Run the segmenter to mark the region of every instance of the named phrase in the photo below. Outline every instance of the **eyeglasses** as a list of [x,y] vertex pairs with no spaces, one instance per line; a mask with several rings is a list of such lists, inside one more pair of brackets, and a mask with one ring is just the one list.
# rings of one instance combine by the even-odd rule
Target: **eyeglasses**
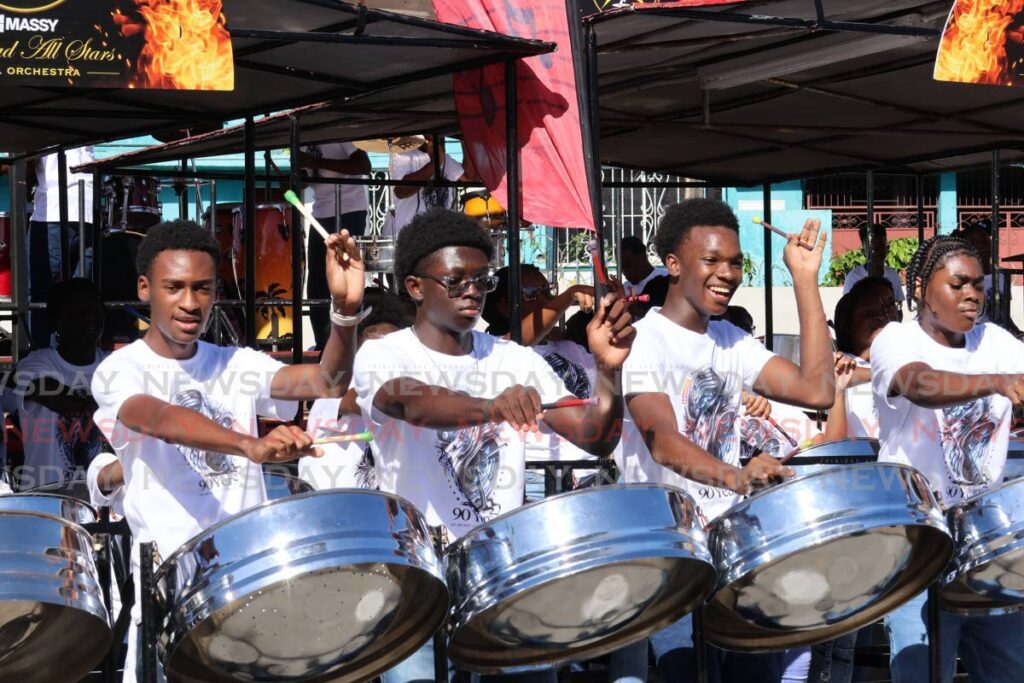
[[435,281],[446,288],[449,298],[454,298],[460,296],[466,292],[471,286],[475,286],[482,293],[488,293],[492,292],[496,289],[498,282],[498,277],[489,274],[479,275],[475,277],[463,279],[455,279],[448,276],[443,276],[439,277],[425,274],[418,274],[414,273],[414,276]]
[[527,302],[534,302],[542,296],[546,298],[554,298],[558,292],[558,283],[552,283],[544,286],[531,286],[523,287],[521,291],[522,299]]

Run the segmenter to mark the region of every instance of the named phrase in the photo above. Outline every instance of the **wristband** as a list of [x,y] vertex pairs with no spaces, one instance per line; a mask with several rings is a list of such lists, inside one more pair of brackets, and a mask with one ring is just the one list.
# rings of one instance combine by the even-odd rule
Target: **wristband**
[[365,318],[369,316],[372,311],[372,306],[367,307],[355,315],[343,315],[335,310],[332,301],[332,306],[330,312],[330,319],[333,325],[341,327],[353,327],[362,322]]

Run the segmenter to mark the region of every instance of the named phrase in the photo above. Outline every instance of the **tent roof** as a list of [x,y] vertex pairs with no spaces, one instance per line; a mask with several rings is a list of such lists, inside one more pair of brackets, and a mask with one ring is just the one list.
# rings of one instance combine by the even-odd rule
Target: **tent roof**
[[587,17],[599,44],[601,156],[604,163],[673,173],[723,184],[747,185],[857,170],[927,173],[988,163],[987,149],[1002,148],[1004,162],[1024,159],[1016,147],[1023,146],[1024,95],[1012,88],[939,82],[931,79],[936,50],[951,3],[914,0],[824,0],[820,17],[812,0],[752,0],[717,4],[677,2],[632,5]]
[[[224,0],[235,59],[235,90],[231,92],[200,92],[40,87],[0,85],[0,152],[34,152],[53,146],[70,146],[187,127],[326,101],[354,97],[478,66],[550,51],[552,44],[470,29],[329,0]],[[437,85],[451,90],[450,77]]]

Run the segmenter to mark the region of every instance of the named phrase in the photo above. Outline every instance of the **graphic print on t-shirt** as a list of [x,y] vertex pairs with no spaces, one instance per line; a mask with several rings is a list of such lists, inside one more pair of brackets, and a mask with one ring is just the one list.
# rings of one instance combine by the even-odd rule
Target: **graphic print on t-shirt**
[[974,486],[987,484],[985,470],[990,450],[990,441],[996,430],[997,423],[990,415],[990,397],[948,407],[942,409],[941,442],[947,470],[951,482],[960,486]]
[[[69,418],[57,413],[55,423],[55,440],[59,447],[65,481],[81,476],[99,452],[109,447],[98,426],[91,420],[83,416]],[[88,396],[88,391],[84,386],[71,391],[74,396],[81,398]]]
[[500,458],[503,447],[499,437],[500,426],[487,424],[458,430],[440,430],[436,432],[438,440],[437,446],[439,461],[444,467],[454,493],[465,499],[471,508],[462,514],[468,515],[474,511],[479,519],[485,514],[489,515],[501,513],[500,506],[494,502],[493,495],[500,470]]
[[710,365],[697,371],[687,379],[682,395],[684,418],[679,426],[682,433],[693,442],[723,462],[736,445],[736,436],[734,426],[738,410],[732,402],[733,397],[738,399],[739,391],[732,387],[730,381],[721,377]]
[[[233,479],[239,467],[225,454],[201,450],[178,444],[177,448],[191,468],[204,479],[208,486],[219,484],[226,484]],[[172,404],[191,409],[210,419],[224,428],[231,429],[235,419],[229,411],[217,405],[196,389],[182,390],[174,395]]]
[[375,461],[372,452],[371,447],[367,445],[356,467],[356,483],[358,488],[373,490],[379,490],[379,486],[376,478]]
[[759,452],[776,458],[782,456],[782,444],[772,425],[765,420],[760,418],[748,416],[741,419],[740,431],[741,435],[740,445],[741,459],[748,459],[753,457]]
[[550,352],[543,355],[544,359],[553,370],[562,380],[569,392],[578,398],[589,398],[591,389],[589,379],[584,368],[555,352]]

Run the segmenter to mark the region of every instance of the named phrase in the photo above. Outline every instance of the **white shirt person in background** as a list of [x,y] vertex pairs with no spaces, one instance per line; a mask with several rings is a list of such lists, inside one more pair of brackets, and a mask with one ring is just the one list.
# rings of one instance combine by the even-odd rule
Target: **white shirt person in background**
[[100,292],[89,279],[74,278],[59,283],[50,290],[47,305],[48,319],[54,326],[57,348],[42,348],[30,353],[17,364],[15,386],[25,459],[18,477],[20,491],[66,481],[83,480],[91,460],[108,445],[93,419],[96,406],[90,387],[96,369],[108,354],[97,347],[103,333],[105,310]]
[[[395,185],[392,190],[395,215],[393,230],[396,237],[416,215],[435,207],[454,209],[459,206],[459,188],[439,186],[409,186]],[[433,137],[428,137],[424,143],[417,149],[401,152],[392,152],[389,172],[394,180],[431,181],[435,176],[434,150]],[[443,138],[437,154],[441,164],[440,177],[449,181],[472,180],[472,173],[468,173],[463,165],[445,152]]]
[[[364,278],[361,258],[354,242],[345,231],[328,237],[325,269],[337,316],[319,365],[284,365],[253,349],[215,346],[199,340],[212,311],[220,249],[208,231],[189,221],[174,221],[151,228],[138,248],[138,297],[151,305],[151,325],[143,338],[110,354],[95,372],[91,388],[98,406],[95,418],[121,462],[125,482],[124,511],[136,541],[154,543],[160,556],[167,557],[192,536],[230,516],[267,500],[260,463],[291,461],[304,454],[318,454],[309,436],[296,426],[281,426],[259,439],[256,419],[261,415],[284,420],[295,418],[297,401],[341,395],[348,389],[355,346],[354,323],[361,302]],[[131,628],[125,680],[135,681],[137,628]],[[137,594],[132,617],[137,627],[141,620],[140,600]]]
[[[906,299],[899,273],[884,263],[888,255],[888,247],[887,234],[884,226],[876,223],[873,227],[872,240],[872,247],[874,255],[875,272],[869,273],[866,265],[856,265],[846,276],[843,293],[847,294],[858,281],[870,275],[884,277],[891,283],[897,306],[898,316],[897,320],[902,320],[902,304]],[[858,231],[864,254],[867,259],[867,225],[861,225]]]
[[[977,323],[984,306],[984,270],[976,250],[967,242],[953,235],[939,235],[922,243],[907,269],[910,302],[918,320],[906,325],[890,323],[874,339],[871,348],[872,384],[875,407],[879,416],[879,461],[907,464],[923,472],[943,508],[949,508],[1002,482],[1013,406],[1024,404],[1024,344],[993,323]],[[1010,683],[1024,680],[1024,612],[997,616],[964,616],[941,612],[941,680],[952,681],[958,655],[962,658],[971,679],[993,683]],[[885,617],[891,652],[890,663],[894,683],[926,680],[928,673],[927,593],[922,593]]]

